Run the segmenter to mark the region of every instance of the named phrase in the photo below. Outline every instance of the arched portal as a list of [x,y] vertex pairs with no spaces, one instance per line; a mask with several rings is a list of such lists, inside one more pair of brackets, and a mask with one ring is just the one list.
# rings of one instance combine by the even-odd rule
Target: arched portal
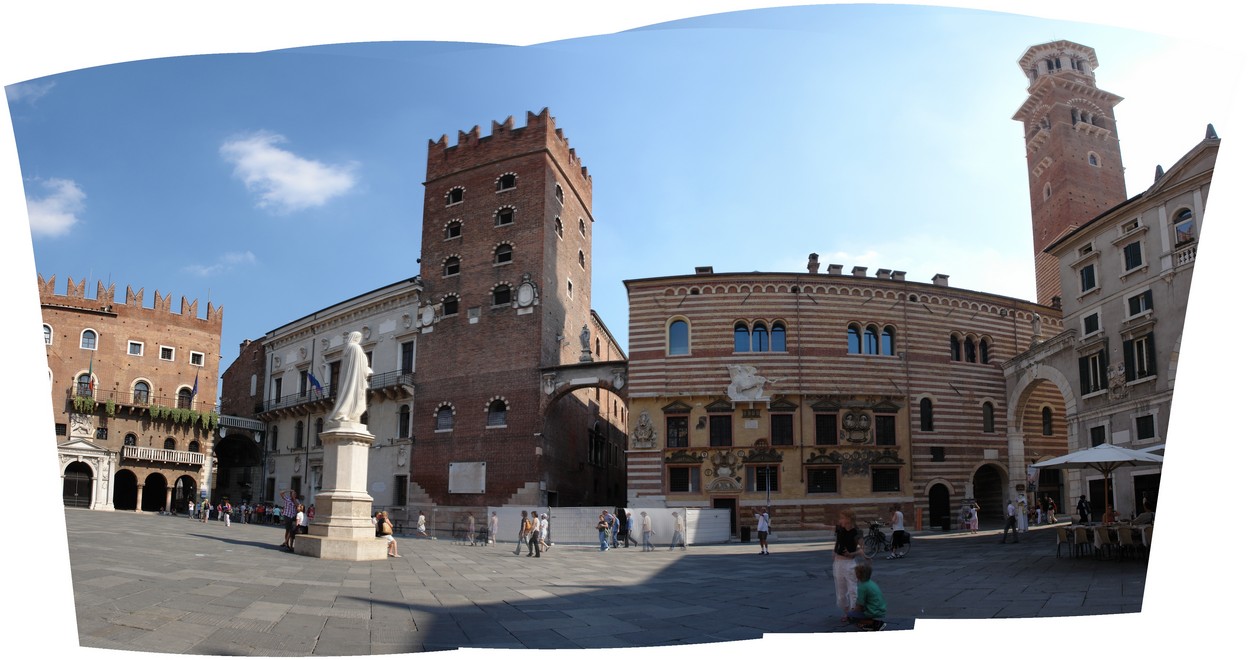
[[85,463],[77,461],[67,465],[63,478],[63,502],[65,507],[84,508],[90,508],[91,504],[93,475],[91,468]]
[[978,518],[982,521],[996,521],[1003,520],[1005,505],[1008,495],[1005,485],[1005,475],[1001,468],[990,464],[986,464],[977,469],[973,476],[973,497],[980,508]]
[[215,501],[219,501],[226,496],[236,505],[245,502],[255,503],[262,496],[261,453],[260,446],[250,434],[230,434],[216,442],[214,446],[214,453],[217,459],[216,476],[212,497]]
[[549,466],[545,481],[547,506],[625,506],[627,502],[626,483],[626,425],[625,362],[585,362],[544,369],[541,375],[544,399],[540,409],[543,421],[543,451]]
[[196,488],[196,484],[193,478],[187,475],[182,475],[175,481],[171,499],[172,513],[185,513],[188,509],[188,502],[193,501],[197,498],[198,494]]
[[154,512],[164,509],[166,505],[166,489],[169,482],[164,475],[160,473],[152,473],[144,481],[141,510]]
[[929,527],[934,528],[939,527],[945,530],[951,529],[951,493],[945,484],[937,483],[930,488],[928,496]]
[[114,486],[113,505],[115,510],[124,511],[132,511],[137,509],[137,479],[135,474],[129,470],[124,469],[118,471],[114,476]]

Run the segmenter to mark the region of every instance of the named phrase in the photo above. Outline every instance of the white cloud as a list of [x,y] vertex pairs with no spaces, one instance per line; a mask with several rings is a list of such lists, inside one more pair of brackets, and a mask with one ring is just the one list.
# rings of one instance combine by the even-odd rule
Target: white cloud
[[47,191],[46,195],[40,198],[34,198],[28,193],[26,200],[31,231],[34,236],[58,237],[67,233],[79,220],[78,216],[85,208],[84,202],[86,195],[73,180],[55,179],[34,179],[35,182]]
[[32,104],[45,95],[56,85],[55,81],[46,81],[44,82],[34,81],[27,82],[10,85],[5,88],[7,100],[12,103],[26,102]]
[[357,181],[354,172],[358,164],[353,162],[343,165],[331,165],[303,158],[276,145],[287,142],[284,136],[267,132],[258,132],[224,142],[220,149],[221,156],[234,166],[234,176],[242,180],[250,191],[259,193],[258,207],[284,213],[323,205],[333,198],[346,193],[354,187]]
[[210,265],[192,264],[184,267],[182,271],[204,277],[215,276],[228,271],[239,265],[250,265],[256,263],[256,257],[251,251],[226,253],[220,256],[215,263]]

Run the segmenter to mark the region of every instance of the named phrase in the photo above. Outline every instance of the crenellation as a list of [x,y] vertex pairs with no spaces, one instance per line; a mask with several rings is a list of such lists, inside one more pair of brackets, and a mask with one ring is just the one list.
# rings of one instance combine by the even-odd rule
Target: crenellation
[[189,305],[185,296],[181,296],[181,315],[185,317],[198,318],[198,299],[192,300]]
[[167,294],[162,298],[158,288],[154,294],[154,300],[153,311],[170,313],[171,309],[171,294]]
[[144,289],[140,288],[136,293],[128,284],[126,291],[126,297],[125,304],[137,308],[143,308]]
[[106,288],[101,281],[97,281],[97,288],[96,301],[101,304],[110,306],[114,303],[115,297],[115,286],[112,282]]
[[67,288],[66,297],[71,299],[80,300],[85,300],[85,287],[86,281],[85,277],[76,284],[73,279],[67,277]]

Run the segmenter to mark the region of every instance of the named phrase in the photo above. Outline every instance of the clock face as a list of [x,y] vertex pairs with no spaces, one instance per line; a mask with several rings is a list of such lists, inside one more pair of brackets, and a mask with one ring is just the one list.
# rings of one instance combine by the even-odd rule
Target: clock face
[[534,286],[528,282],[521,285],[518,290],[518,302],[520,306],[528,306],[533,303],[535,297]]
[[434,318],[434,311],[433,306],[427,305],[420,310],[420,320],[422,325],[427,326],[433,322]]

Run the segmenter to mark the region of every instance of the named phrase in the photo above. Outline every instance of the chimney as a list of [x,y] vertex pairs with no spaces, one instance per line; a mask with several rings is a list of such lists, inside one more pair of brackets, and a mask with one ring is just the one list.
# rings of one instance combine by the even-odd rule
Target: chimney
[[830,264],[827,269],[827,273],[831,275],[842,275],[842,271],[843,265],[837,264]]
[[818,273],[819,268],[818,253],[811,253],[809,255],[807,267],[809,274],[814,274]]
[[889,279],[892,271],[889,269],[882,268],[877,270],[876,277],[880,279]]
[[904,281],[906,273],[905,271],[900,271],[896,270],[891,273],[891,279],[898,281]]
[[856,266],[852,268],[852,273],[854,277],[866,277],[867,267],[860,266]]
[[709,266],[700,266],[695,268],[695,275],[708,275],[713,274],[713,267]]
[[941,286],[949,286],[949,276],[944,274],[934,274],[934,276],[932,279],[934,285]]

